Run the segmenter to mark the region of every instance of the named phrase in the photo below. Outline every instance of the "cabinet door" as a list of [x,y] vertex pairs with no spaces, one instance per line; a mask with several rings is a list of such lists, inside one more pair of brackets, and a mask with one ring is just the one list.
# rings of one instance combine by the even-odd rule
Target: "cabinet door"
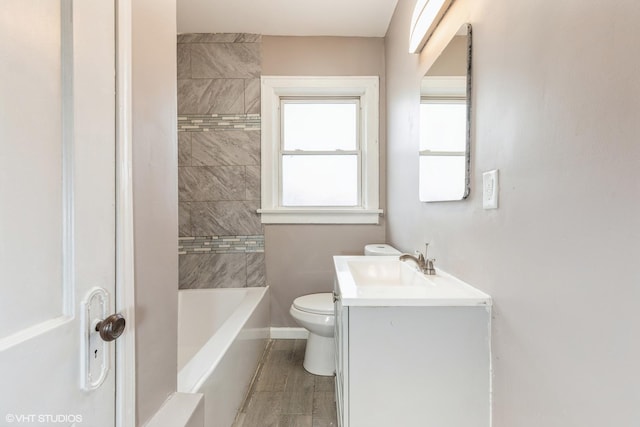
[[335,359],[336,373],[335,384],[338,424],[341,427],[348,427],[347,418],[348,405],[346,401],[347,391],[347,385],[344,379],[348,378],[347,367],[348,353],[347,355],[348,343],[348,307],[343,307],[338,290],[334,290],[335,301],[334,305],[335,317],[334,339],[335,343]]
[[490,350],[489,346],[490,314],[488,307],[353,307],[349,308],[348,373],[345,372],[345,394],[348,398],[349,422],[350,427],[428,426],[433,427],[490,427]]

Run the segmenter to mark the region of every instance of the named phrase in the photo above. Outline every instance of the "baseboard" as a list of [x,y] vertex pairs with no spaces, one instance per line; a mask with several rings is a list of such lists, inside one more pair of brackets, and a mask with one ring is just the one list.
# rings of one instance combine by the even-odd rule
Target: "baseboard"
[[270,327],[270,335],[271,339],[308,339],[308,331],[301,327]]

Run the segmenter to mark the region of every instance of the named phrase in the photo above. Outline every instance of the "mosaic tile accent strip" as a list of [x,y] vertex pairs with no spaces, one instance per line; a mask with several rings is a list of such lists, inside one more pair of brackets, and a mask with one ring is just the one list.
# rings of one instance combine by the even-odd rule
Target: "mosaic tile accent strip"
[[204,253],[264,253],[264,235],[253,235],[251,236],[209,236],[187,237],[179,237],[178,246],[178,255]]
[[260,114],[212,114],[208,115],[180,115],[178,118],[178,132],[195,132],[229,130],[260,130],[261,122]]
[[183,33],[177,35],[177,43],[253,43],[257,43],[261,42],[262,38],[261,34],[241,33]]

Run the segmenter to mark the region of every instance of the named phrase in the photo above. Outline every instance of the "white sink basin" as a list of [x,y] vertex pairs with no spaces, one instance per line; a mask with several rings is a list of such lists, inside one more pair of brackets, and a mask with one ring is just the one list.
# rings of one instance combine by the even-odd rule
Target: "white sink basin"
[[394,287],[403,286],[433,286],[432,282],[428,281],[427,276],[419,272],[411,261],[403,262],[398,261],[398,257],[360,257],[347,260],[347,264],[355,285],[359,287],[366,286],[390,286]]
[[417,270],[414,263],[410,261],[400,262],[397,256],[372,257],[358,256],[335,256],[334,261],[337,285],[339,290],[342,305],[380,306],[448,306],[491,305],[491,298],[486,294],[436,268],[436,275],[431,276],[425,275]]

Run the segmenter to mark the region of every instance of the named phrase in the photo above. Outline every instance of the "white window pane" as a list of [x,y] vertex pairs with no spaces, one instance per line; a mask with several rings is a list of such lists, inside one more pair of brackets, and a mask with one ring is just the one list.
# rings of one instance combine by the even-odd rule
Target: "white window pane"
[[308,150],[312,151],[357,150],[357,103],[290,103],[284,102],[283,107],[283,144],[284,150]]
[[465,151],[466,147],[466,122],[467,108],[465,102],[457,103],[447,103],[427,102],[421,103],[420,114],[420,150],[449,151]]
[[282,206],[358,206],[358,158],[354,155],[284,155],[282,161]]
[[464,156],[420,156],[420,168],[419,185],[420,201],[434,201],[461,200],[464,196],[465,191],[466,165],[466,160]]

